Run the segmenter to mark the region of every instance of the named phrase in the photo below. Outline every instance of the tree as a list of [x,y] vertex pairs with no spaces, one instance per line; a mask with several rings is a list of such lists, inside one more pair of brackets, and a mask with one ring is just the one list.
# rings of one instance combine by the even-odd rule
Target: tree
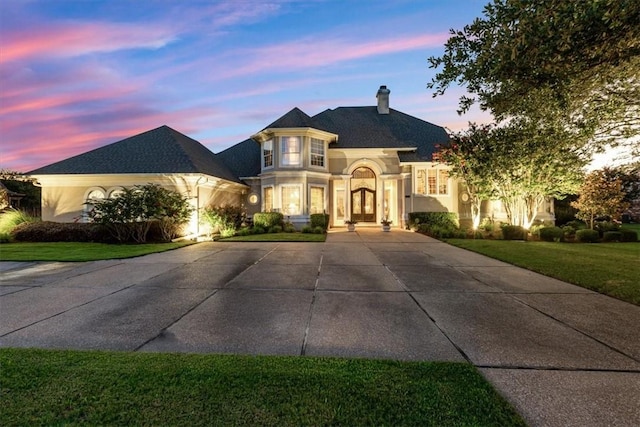
[[24,194],[24,196],[20,201],[20,209],[29,211],[33,215],[39,216],[41,205],[41,188],[34,185],[34,180],[25,176],[22,173],[10,170],[2,169],[0,172],[0,180],[6,187],[9,190],[17,193]]
[[451,135],[449,143],[440,146],[436,156],[439,161],[449,166],[449,176],[464,180],[471,204],[473,230],[477,229],[481,219],[481,205],[484,200],[490,199],[494,189],[493,174],[490,155],[492,125],[479,125],[470,122],[468,129]]
[[511,224],[521,226],[526,229],[530,228],[545,200],[551,198],[562,198],[576,191],[583,179],[582,168],[587,164],[587,158],[582,150],[577,149],[570,144],[572,133],[562,128],[561,124],[556,122],[554,127],[548,122],[539,122],[521,118],[515,119],[502,127],[498,127],[492,132],[493,150],[492,164],[494,187],[498,199],[502,201]]
[[[442,95],[453,84],[465,85],[470,95],[460,98],[460,113],[467,111],[477,101],[482,109],[491,111],[498,121],[515,117],[551,117],[564,122],[567,129],[579,128],[594,142],[591,146],[601,148],[610,143],[617,144],[629,137],[640,133],[640,13],[640,3],[636,0],[494,0],[485,7],[482,18],[477,18],[461,30],[452,30],[443,55],[429,58],[430,67],[441,69],[427,86],[434,91],[434,96]],[[586,139],[578,139],[574,143],[586,144]]]
[[588,223],[590,228],[593,229],[595,218],[607,216],[616,217],[622,213],[628,206],[624,201],[625,194],[622,188],[622,182],[620,178],[613,177],[605,170],[597,170],[590,173],[586,178],[579,190],[579,198],[571,205],[578,210],[576,217]]
[[450,174],[466,181],[472,203],[474,226],[478,226],[480,219],[480,205],[482,200],[499,199],[503,205],[510,223],[528,229],[533,223],[544,201],[549,198],[561,198],[576,191],[582,180],[581,168],[586,164],[586,155],[567,143],[573,135],[558,124],[554,128],[548,123],[522,119],[517,119],[498,127],[494,125],[479,126],[471,123],[468,130],[453,135],[449,144],[440,148],[438,155],[440,160],[450,166]]

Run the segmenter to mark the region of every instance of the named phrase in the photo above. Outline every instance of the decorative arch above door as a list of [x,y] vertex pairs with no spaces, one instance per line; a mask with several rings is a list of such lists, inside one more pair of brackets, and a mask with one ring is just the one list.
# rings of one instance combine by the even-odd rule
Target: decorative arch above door
[[351,219],[360,222],[376,222],[376,175],[372,170],[366,167],[359,167],[353,171],[351,178]]

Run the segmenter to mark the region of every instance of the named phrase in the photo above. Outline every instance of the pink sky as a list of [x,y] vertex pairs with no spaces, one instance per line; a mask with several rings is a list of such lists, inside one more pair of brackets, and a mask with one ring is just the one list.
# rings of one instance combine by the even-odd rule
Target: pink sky
[[374,105],[376,89],[383,83],[391,89],[391,107],[457,131],[471,120],[488,121],[488,115],[475,112],[462,118],[456,114],[457,100],[464,91],[455,87],[446,96],[433,99],[426,86],[435,71],[428,69],[426,57],[440,54],[450,27],[460,27],[480,12],[483,3],[472,0],[448,4],[400,2],[395,8],[384,2],[373,1],[363,8],[361,2],[219,2],[204,8],[201,3],[151,1],[138,4],[123,2],[57,2],[8,0],[0,5],[0,139],[0,167],[25,172],[165,124],[196,139],[216,152],[243,140],[297,105],[311,116],[327,108],[357,105]]

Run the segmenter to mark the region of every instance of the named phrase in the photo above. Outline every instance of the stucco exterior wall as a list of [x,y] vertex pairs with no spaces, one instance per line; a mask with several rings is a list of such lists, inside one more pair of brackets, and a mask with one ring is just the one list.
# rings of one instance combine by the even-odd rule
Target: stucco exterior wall
[[246,194],[246,186],[221,180],[217,178],[199,174],[189,175],[155,175],[147,174],[123,175],[57,175],[35,176],[42,188],[42,217],[43,221],[66,222],[80,222],[84,220],[85,202],[90,193],[95,190],[100,191],[107,198],[113,192],[124,187],[129,188],[137,185],[156,184],[168,189],[176,191],[188,197],[195,210],[190,226],[192,231],[196,232],[198,228],[198,209],[211,204],[241,204],[244,191]]

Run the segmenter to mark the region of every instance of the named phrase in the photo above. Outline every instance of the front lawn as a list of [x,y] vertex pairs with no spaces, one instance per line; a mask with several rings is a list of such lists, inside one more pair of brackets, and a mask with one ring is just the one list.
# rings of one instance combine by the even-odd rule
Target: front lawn
[[152,244],[112,244],[68,242],[50,242],[48,243],[12,243],[0,244],[0,261],[60,261],[64,262],[77,261],[90,261],[112,259],[128,258],[175,249],[191,244],[193,242],[164,243]]
[[293,233],[282,232],[278,233],[273,233],[255,234],[243,236],[236,236],[218,240],[221,242],[233,241],[234,242],[242,241],[253,242],[324,242],[326,239],[326,234],[298,233]]
[[0,349],[2,408],[0,412],[0,425],[59,425],[76,424],[99,425],[245,425],[277,426],[320,425],[383,425],[458,426],[469,425],[524,426],[522,419],[492,388],[472,365],[460,363],[379,361],[359,359],[176,354],[61,351],[26,349]]
[[635,304],[640,306],[640,243],[600,243],[590,244],[492,240],[448,239],[448,243],[553,277]]

